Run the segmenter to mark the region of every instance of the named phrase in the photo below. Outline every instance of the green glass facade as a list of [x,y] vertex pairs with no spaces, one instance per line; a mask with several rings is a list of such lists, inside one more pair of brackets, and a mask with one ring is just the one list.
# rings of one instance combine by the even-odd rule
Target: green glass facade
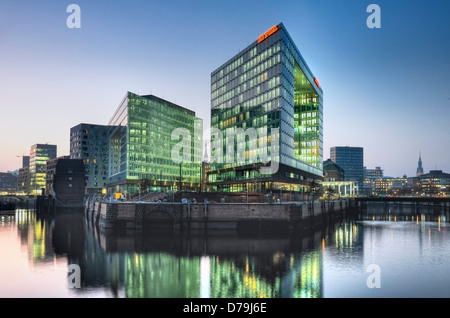
[[[155,191],[189,190],[196,191],[200,189],[201,177],[202,135],[202,120],[196,117],[194,112],[165,100],[152,95],[141,96],[128,92],[114,114],[109,123],[110,129],[109,136],[108,189],[109,193],[119,192],[129,195],[133,195],[139,192],[138,184],[145,179],[149,191]],[[173,159],[172,151],[182,139],[176,134],[175,138],[171,136],[179,128],[189,134],[184,140],[187,147],[183,149],[184,160],[180,163]],[[180,175],[182,180],[180,184]]]
[[[211,73],[211,171],[208,179],[214,189],[225,191],[243,191],[250,188],[251,191],[263,191],[283,189],[297,191],[304,191],[313,180],[321,180],[323,173],[323,92],[318,81],[312,73],[282,23],[271,29],[270,34],[260,38],[220,67]],[[268,174],[262,172],[262,167],[276,163],[279,167]],[[267,162],[265,156],[269,156],[271,161]],[[230,146],[233,139],[234,147]]]

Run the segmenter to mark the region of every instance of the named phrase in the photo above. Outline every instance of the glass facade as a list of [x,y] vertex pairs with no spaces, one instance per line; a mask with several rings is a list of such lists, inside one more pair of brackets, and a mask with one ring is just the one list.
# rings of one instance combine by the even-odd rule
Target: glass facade
[[159,298],[210,298],[214,299],[223,298],[280,298],[284,297],[295,298],[318,298],[323,297],[323,275],[322,265],[323,261],[320,253],[316,251],[310,252],[309,251],[300,256],[292,256],[288,259],[291,271],[288,279],[284,280],[266,269],[278,269],[284,263],[275,254],[270,264],[261,264],[253,258],[247,257],[237,260],[211,255],[184,257],[176,257],[168,253],[139,253],[125,255],[125,295],[129,298]]
[[30,165],[29,169],[30,181],[30,192],[35,195],[46,194],[42,193],[42,189],[46,189],[46,184],[47,162],[48,160],[56,158],[57,154],[57,146],[48,144],[36,144],[31,147],[30,154]]
[[[311,181],[322,177],[323,147],[323,93],[318,81],[313,75],[283,25],[279,24],[241,52],[211,73],[211,169],[208,180],[217,190],[232,191],[242,191],[251,186],[256,191],[279,188],[287,185],[290,190],[299,190]],[[268,175],[260,168],[268,165],[266,158],[270,158],[270,165],[277,163],[280,167]]]
[[342,147],[332,147],[330,150],[330,154],[331,160],[341,167],[344,171],[346,181],[358,181],[358,188],[362,188],[364,181],[364,170],[363,151],[363,147],[352,147],[344,146]]
[[[194,112],[152,95],[141,96],[128,92],[109,122],[108,171],[108,188],[110,192],[118,192],[128,194],[135,194],[139,192],[138,183],[145,179],[151,191],[192,190],[200,190],[202,167],[201,163],[202,155],[203,124],[201,119],[196,117]],[[178,163],[173,157],[173,151],[181,141],[184,145],[182,162]],[[185,139],[175,132],[183,131]]]

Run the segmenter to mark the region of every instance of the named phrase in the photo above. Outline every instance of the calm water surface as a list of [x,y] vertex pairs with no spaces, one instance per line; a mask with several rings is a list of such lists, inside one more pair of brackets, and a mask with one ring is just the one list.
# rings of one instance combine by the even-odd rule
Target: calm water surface
[[[306,233],[258,235],[219,232],[203,233],[119,233],[99,231],[87,221],[82,214],[61,214],[52,218],[38,218],[33,210],[16,210],[14,215],[0,217],[0,298],[25,297],[67,298],[88,297],[211,298],[311,298],[450,297],[450,276],[448,272],[450,261],[450,238],[447,211],[430,211],[426,209],[412,213],[374,205],[364,210],[358,219],[346,220]],[[79,266],[79,276],[70,271],[72,285],[68,280],[70,264]],[[79,289],[72,284],[77,281],[81,282]]]

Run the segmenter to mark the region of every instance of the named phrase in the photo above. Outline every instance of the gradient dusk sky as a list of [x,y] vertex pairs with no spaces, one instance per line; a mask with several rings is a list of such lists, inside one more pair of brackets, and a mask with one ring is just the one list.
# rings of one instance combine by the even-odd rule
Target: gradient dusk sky
[[[329,158],[330,146],[351,146],[364,147],[364,165],[368,168],[382,167],[387,177],[414,176],[420,151],[425,172],[436,169],[450,172],[450,0],[394,0],[306,1],[224,0],[145,1],[101,0],[0,0],[0,173],[21,168],[21,155],[29,155],[32,144],[41,143],[57,144],[58,156],[69,155],[70,128],[81,123],[106,124],[128,90],[138,94],[152,94],[191,109],[204,120],[205,128],[210,125],[210,76],[213,71],[255,40],[273,25],[283,23],[324,91],[324,160]],[[66,26],[67,8],[73,2],[81,7],[81,29],[71,29]],[[367,6],[373,3],[381,8],[381,29],[371,29],[366,26]]]

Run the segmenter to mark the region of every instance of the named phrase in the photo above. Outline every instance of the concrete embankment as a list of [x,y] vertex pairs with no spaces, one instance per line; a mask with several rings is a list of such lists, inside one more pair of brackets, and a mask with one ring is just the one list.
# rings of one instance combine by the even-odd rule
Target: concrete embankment
[[205,229],[220,230],[235,230],[244,228],[261,230],[265,229],[272,230],[290,230],[310,228],[322,223],[334,220],[343,216],[351,207],[353,203],[349,199],[329,202],[325,201],[275,204],[265,203],[180,203],[164,202],[156,203],[150,202],[146,203],[126,202],[104,202],[90,198],[85,201],[85,211],[87,218],[97,225],[102,229],[158,229],[201,230]]

